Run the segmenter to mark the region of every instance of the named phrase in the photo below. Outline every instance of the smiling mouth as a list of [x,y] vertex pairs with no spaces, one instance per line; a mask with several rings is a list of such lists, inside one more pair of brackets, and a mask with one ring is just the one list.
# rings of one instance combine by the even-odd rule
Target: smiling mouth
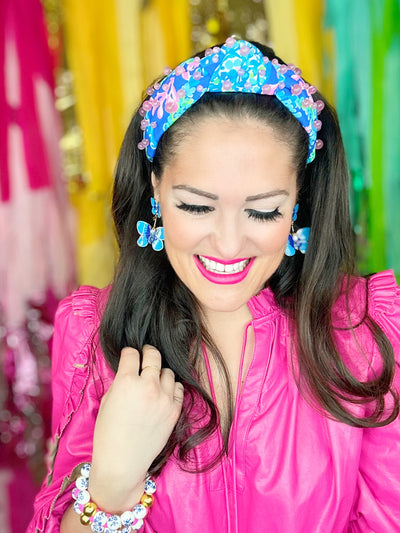
[[211,273],[218,274],[236,274],[242,272],[246,268],[250,261],[250,259],[246,259],[240,260],[236,262],[232,262],[222,263],[212,259],[202,256],[198,255],[197,257],[206,270]]

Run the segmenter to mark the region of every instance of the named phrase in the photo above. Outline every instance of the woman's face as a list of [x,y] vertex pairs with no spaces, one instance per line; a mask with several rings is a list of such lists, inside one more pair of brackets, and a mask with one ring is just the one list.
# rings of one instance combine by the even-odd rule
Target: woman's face
[[257,294],[277,268],[283,257],[290,229],[293,209],[296,202],[296,171],[294,167],[292,149],[284,143],[278,140],[272,129],[255,119],[203,118],[193,131],[179,144],[176,154],[166,166],[160,180],[153,179],[155,197],[160,203],[165,236],[165,247],[169,260],[177,275],[196,297],[206,312],[231,312],[241,309],[251,297]]

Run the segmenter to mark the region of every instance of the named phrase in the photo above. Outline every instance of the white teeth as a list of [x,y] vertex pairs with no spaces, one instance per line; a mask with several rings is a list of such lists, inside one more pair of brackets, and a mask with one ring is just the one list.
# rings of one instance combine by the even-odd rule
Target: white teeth
[[226,265],[206,258],[202,256],[198,256],[202,264],[207,270],[211,272],[220,274],[221,273],[227,274],[236,273],[243,271],[249,263],[250,259],[243,260],[236,263]]

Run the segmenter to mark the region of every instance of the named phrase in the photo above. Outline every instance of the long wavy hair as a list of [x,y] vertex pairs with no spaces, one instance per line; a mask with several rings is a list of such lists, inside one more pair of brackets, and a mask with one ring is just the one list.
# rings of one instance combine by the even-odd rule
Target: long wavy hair
[[[355,273],[355,265],[348,199],[348,172],[340,130],[335,112],[319,92],[314,96],[326,103],[320,117],[323,127],[318,136],[325,143],[313,162],[307,165],[308,135],[296,119],[274,96],[231,93],[207,93],[162,135],[152,164],[137,146],[142,139],[141,116],[137,110],[128,128],[117,164],[113,195],[113,213],[119,250],[119,259],[113,284],[100,327],[100,339],[105,356],[113,369],[117,371],[121,348],[131,346],[141,351],[144,344],[151,344],[161,351],[163,366],[170,367],[185,386],[186,398],[181,415],[165,448],[152,464],[151,471],[157,473],[174,450],[184,466],[190,463],[191,450],[215,431],[218,423],[217,408],[196,377],[197,361],[203,342],[215,359],[226,386],[228,417],[232,421],[233,403],[228,373],[220,353],[206,329],[198,301],[177,276],[170,264],[165,250],[155,253],[150,246],[143,248],[137,246],[136,221],[152,219],[150,200],[152,194],[151,173],[162,180],[163,170],[174,155],[181,139],[196,126],[196,122],[204,116],[254,118],[272,127],[279,137],[291,147],[297,170],[298,200],[300,205],[298,224],[311,227],[307,253],[284,258],[275,273],[266,283],[271,289],[279,306],[285,310],[294,325],[293,343],[295,347],[299,385],[325,415],[355,427],[378,427],[390,423],[399,413],[398,395],[391,388],[394,372],[394,358],[392,346],[380,328],[368,314],[367,303],[362,320],[370,330],[381,353],[382,371],[369,382],[359,381],[346,366],[335,344],[335,329],[332,323],[332,308],[343,283],[350,292],[351,278]],[[356,416],[355,403],[372,406],[369,416]],[[193,414],[193,407],[200,397],[204,406],[201,420]],[[253,42],[270,59],[276,57],[272,49]],[[221,449],[204,468],[211,468],[225,451]],[[385,396],[390,393],[394,399],[391,409],[385,408]],[[348,323],[347,328],[352,329],[360,325]],[[201,471],[196,465],[188,470]]]

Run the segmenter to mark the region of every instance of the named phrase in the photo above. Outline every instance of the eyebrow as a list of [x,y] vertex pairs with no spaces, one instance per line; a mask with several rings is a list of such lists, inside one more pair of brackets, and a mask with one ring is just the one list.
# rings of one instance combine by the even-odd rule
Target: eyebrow
[[250,196],[249,195],[246,199],[245,198],[246,202],[256,201],[254,200],[264,199],[277,196],[289,196],[289,192],[286,190],[282,189],[278,189],[278,190],[269,191],[265,193],[261,193],[256,195]]
[[207,192],[201,190],[187,185],[181,184],[183,185],[179,185],[173,186],[173,189],[184,190],[190,192],[199,196],[202,196],[213,200],[217,200],[218,196],[214,194]]
[[[262,199],[266,199],[271,197],[280,196],[289,196],[289,191],[282,189],[278,189],[262,193],[246,197],[245,201],[250,202]],[[212,200],[219,200],[217,195],[186,185],[182,184],[180,185],[173,186],[173,189],[184,190],[199,196],[205,197]]]

